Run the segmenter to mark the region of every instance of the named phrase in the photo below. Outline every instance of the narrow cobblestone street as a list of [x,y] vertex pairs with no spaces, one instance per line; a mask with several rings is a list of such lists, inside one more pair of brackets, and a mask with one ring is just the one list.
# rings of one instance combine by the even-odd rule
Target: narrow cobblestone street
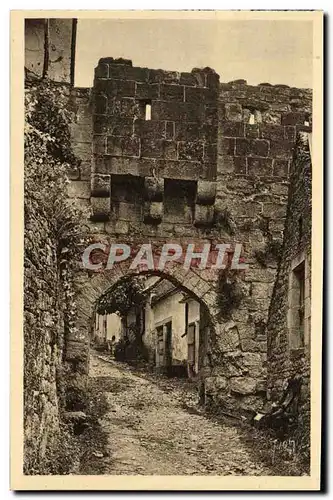
[[154,475],[269,475],[273,472],[259,460],[255,462],[242,437],[243,430],[232,424],[215,422],[199,412],[190,411],[189,400],[193,406],[196,399],[195,388],[185,380],[171,381],[164,379],[155,381],[150,374],[134,370],[126,365],[93,353],[91,357],[90,373],[91,381],[95,384],[101,383],[105,389],[108,406],[108,410],[100,422],[102,430],[108,438],[104,453],[97,450],[93,454],[103,466],[104,474],[117,475],[129,475],[133,474]]

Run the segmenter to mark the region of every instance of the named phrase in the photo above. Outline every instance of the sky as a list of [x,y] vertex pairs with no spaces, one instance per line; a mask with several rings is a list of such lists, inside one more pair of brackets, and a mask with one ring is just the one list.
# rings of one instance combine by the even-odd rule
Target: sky
[[202,67],[209,66],[219,73],[221,83],[239,79],[245,79],[251,85],[266,82],[273,84],[285,84],[296,87],[305,88],[312,88],[312,21],[260,20],[237,21],[225,20],[207,20],[123,19],[79,19],[77,34],[75,85],[79,87],[92,87],[94,70],[100,57],[121,57],[132,60],[134,66],[140,66],[152,68],[179,71],[190,71],[194,67]]

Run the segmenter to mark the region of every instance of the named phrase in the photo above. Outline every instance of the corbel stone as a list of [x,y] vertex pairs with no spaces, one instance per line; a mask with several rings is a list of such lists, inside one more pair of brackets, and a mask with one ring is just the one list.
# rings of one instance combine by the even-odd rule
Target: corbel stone
[[162,220],[164,209],[163,202],[150,201],[146,201],[144,205],[144,222],[154,224],[159,224]]
[[162,178],[150,177],[145,177],[144,182],[144,196],[146,201],[157,202],[161,202],[163,201],[164,191],[164,179]]
[[215,201],[216,195],[216,182],[212,181],[210,181],[198,180],[197,185],[196,204],[203,205],[213,205]]
[[196,204],[195,206],[195,210],[194,225],[197,226],[210,226],[213,224],[214,214],[214,206],[212,205],[204,205]]
[[91,193],[92,197],[110,197],[111,193],[111,176],[106,174],[99,174],[94,173],[91,177]]
[[110,216],[111,208],[111,200],[110,196],[106,197],[98,197],[94,196],[96,197],[91,197],[90,200],[92,211],[91,219],[96,222],[109,220]]

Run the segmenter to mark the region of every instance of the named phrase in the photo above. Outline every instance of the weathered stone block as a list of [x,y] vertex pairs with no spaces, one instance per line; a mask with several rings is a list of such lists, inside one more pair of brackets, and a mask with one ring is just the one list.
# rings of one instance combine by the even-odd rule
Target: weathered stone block
[[175,136],[175,124],[174,122],[166,121],[165,124],[165,133],[164,135],[165,139],[170,140],[174,140]]
[[232,377],[229,382],[229,387],[232,392],[243,395],[250,394],[254,394],[256,390],[256,383],[257,385],[256,379],[255,379],[251,377]]
[[296,141],[296,127],[294,126],[285,126],[284,129],[284,138],[288,141],[292,142]]
[[71,181],[68,185],[68,195],[70,198],[89,199],[90,197],[90,183],[86,181],[78,180],[80,181]]
[[163,204],[162,202],[152,202],[146,201],[144,207],[144,221],[149,223],[154,224],[160,223],[163,217],[163,213],[164,209]]
[[115,234],[128,234],[129,232],[129,223],[125,221],[117,221],[114,223],[113,230]]
[[182,72],[180,75],[180,79],[179,83],[182,85],[189,86],[195,86],[197,85],[197,81],[194,75],[191,73]]
[[105,114],[107,113],[108,105],[108,100],[107,96],[100,94],[96,94],[94,97],[94,113],[97,114]]
[[145,199],[149,201],[159,201],[159,202],[163,201],[164,191],[164,179],[162,178],[150,177],[145,177],[144,182],[144,187]]
[[259,125],[255,124],[251,124],[245,123],[245,137],[248,138],[252,138],[254,139],[259,138]]
[[[289,174],[289,167],[290,161],[286,160],[277,159],[273,160],[273,175],[277,177],[280,177],[287,178]],[[285,185],[284,188],[283,194],[287,194],[287,190]]]
[[234,138],[222,138],[222,139],[219,143],[219,154],[224,155],[234,156],[235,152],[235,144],[236,142]]
[[197,184],[196,203],[200,204],[201,205],[213,205],[215,201],[216,193],[216,182],[212,181],[210,181],[198,180]]
[[152,83],[158,83],[177,84],[179,83],[180,75],[181,74],[175,71],[167,71],[159,69],[150,69],[149,72],[149,82]]
[[191,142],[199,140],[201,135],[200,125],[196,122],[192,123],[186,122],[177,122],[175,125],[175,140],[180,141],[186,141]]
[[208,205],[202,205],[196,204],[195,207],[195,217],[194,224],[197,226],[208,226],[212,225],[214,216],[214,206]]
[[106,198],[98,197],[91,197],[90,200],[92,211],[91,219],[94,221],[105,221],[109,219],[110,215],[111,208],[110,197],[104,197]]
[[224,121],[219,123],[219,133],[226,137],[244,137],[244,123],[240,122],[230,121]]
[[185,100],[186,102],[190,102],[195,104],[199,104],[203,102],[204,100],[204,93],[205,89],[201,87],[185,87]]
[[92,146],[91,142],[85,143],[80,143],[82,142],[79,143],[73,144],[72,148],[74,153],[77,157],[83,161],[89,161],[91,157],[92,151]]
[[236,350],[239,346],[240,342],[238,330],[237,326],[234,321],[230,321],[224,325],[220,325],[219,333],[218,338],[218,343],[222,352],[232,352]]
[[135,94],[136,98],[141,99],[154,100],[159,98],[159,86],[160,85],[156,84],[138,83],[136,86],[136,92]]
[[283,159],[288,160],[292,158],[294,146],[295,146],[293,142],[290,142],[285,140],[283,141],[271,141],[270,146],[270,156],[274,158]]
[[241,156],[267,157],[269,153],[269,141],[261,139],[244,139],[240,138],[236,140],[236,155]]
[[163,176],[165,178],[175,179],[192,180],[196,180],[202,177],[202,165],[200,162],[188,161],[171,161],[157,160],[156,166],[156,170],[159,176]]
[[108,118],[108,131],[109,135],[120,136],[132,136],[133,134],[133,118],[120,117],[113,115]]
[[111,192],[111,177],[110,175],[106,175],[93,173],[91,177],[91,194],[92,196],[101,197],[106,197],[110,196]]
[[298,125],[296,124],[302,125],[304,124],[305,118],[306,116],[304,112],[290,112],[292,113],[287,113],[283,114],[281,119],[282,125]]
[[204,155],[203,159],[205,163],[206,162],[215,163],[217,160],[217,144],[205,143],[204,146]]
[[116,156],[123,156],[140,157],[140,139],[136,137],[126,137],[112,136],[108,136],[107,141],[107,153]]
[[105,157],[103,162],[99,162],[96,166],[96,170],[100,173],[105,173],[120,174],[124,175],[129,174],[131,175],[144,177],[145,176],[150,176],[153,170],[156,169],[156,175],[158,175],[158,170],[154,159],[146,158],[128,158],[119,156],[121,157]]
[[279,203],[281,204],[275,203],[263,203],[263,215],[266,217],[276,218],[280,218],[285,217],[286,213],[286,207],[285,203]]
[[161,140],[161,139],[165,138],[166,132],[165,133],[166,125],[166,121],[149,120],[137,119],[134,122],[134,134],[140,137],[149,141]]
[[181,160],[203,161],[203,145],[201,142],[197,141],[195,142],[179,142],[178,145],[178,158]]
[[[208,125],[212,125],[217,127],[218,123],[218,120],[217,109],[216,105],[206,104],[204,107],[203,111],[203,115],[202,117],[198,116],[199,117],[195,119],[199,119],[206,122]],[[198,110],[200,109],[198,105],[193,105],[191,106],[195,106],[195,109]],[[188,121],[190,121],[191,115],[187,115]]]
[[280,124],[281,124],[281,113],[276,111],[269,110],[262,112],[262,119],[263,123]]
[[169,141],[165,140],[163,144],[163,154],[165,159],[168,160],[177,160],[177,143],[173,141]]
[[127,65],[121,65],[109,64],[109,78],[113,79],[128,80],[132,80],[138,82],[144,82],[148,81],[149,72],[148,68],[134,67]]
[[204,87],[206,86],[207,77],[206,73],[199,68],[193,68],[191,72],[194,77],[195,77],[197,86]]
[[234,103],[226,103],[225,106],[225,112],[226,120],[242,122],[242,107],[240,104]]
[[93,124],[93,132],[96,134],[103,134],[107,133],[108,129],[108,119],[107,115],[94,115]]
[[273,160],[268,158],[248,158],[248,173],[249,175],[258,176],[272,176],[273,174]]
[[160,87],[160,99],[165,101],[169,101],[184,102],[184,88],[183,86],[175,85],[171,85],[161,84]]
[[204,104],[198,104],[188,103],[179,103],[180,107],[179,111],[181,112],[180,119],[189,122],[201,122],[206,121],[206,123],[210,123],[209,117],[207,112],[208,106],[204,106]]
[[135,97],[135,81],[126,80],[96,79],[94,87],[95,91],[99,94],[103,94],[109,97]]
[[94,135],[92,144],[93,154],[100,155],[102,155],[106,153],[106,136],[104,135]]
[[267,124],[262,124],[260,127],[260,137],[264,139],[271,139],[277,141],[283,141],[284,139],[284,127],[280,125],[276,124],[269,124],[265,123]]
[[154,158],[163,158],[164,154],[164,140],[153,140],[145,139],[146,138],[142,139],[141,152],[141,157]]
[[135,118],[144,118],[144,109],[141,102],[136,99],[130,98],[114,97],[108,100],[108,115],[115,115],[119,117],[125,117],[134,119]]
[[236,157],[233,159],[234,173],[237,174],[246,174],[247,172],[247,163],[248,159],[245,157]]
[[99,63],[97,67],[95,69],[95,78],[108,78],[109,74],[109,65],[105,63]]

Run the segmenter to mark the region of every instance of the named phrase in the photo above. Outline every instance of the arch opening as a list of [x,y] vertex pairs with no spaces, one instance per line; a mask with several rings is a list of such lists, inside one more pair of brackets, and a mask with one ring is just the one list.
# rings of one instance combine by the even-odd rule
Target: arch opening
[[213,327],[212,317],[207,305],[201,297],[175,277],[160,271],[143,271],[135,274],[126,274],[105,288],[95,302],[91,320],[90,343],[95,349],[104,351],[117,360],[132,363],[141,363],[155,371],[170,377],[183,377],[197,382],[200,378],[200,373],[207,350],[207,339]]

